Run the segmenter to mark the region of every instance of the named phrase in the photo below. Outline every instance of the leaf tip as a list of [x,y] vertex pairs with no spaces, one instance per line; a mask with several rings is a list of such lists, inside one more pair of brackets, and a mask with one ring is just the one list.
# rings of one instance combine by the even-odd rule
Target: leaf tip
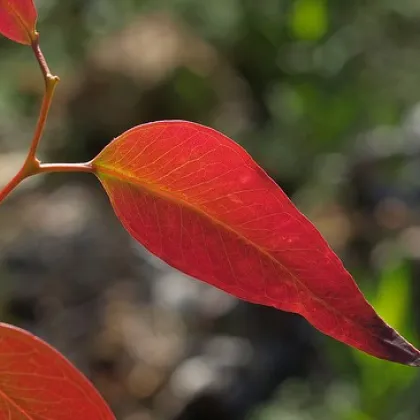
[[385,359],[402,364],[407,366],[416,367],[420,367],[420,351],[413,345],[409,342],[396,331],[387,325],[392,335],[390,339],[385,339],[384,341],[388,350],[387,355]]

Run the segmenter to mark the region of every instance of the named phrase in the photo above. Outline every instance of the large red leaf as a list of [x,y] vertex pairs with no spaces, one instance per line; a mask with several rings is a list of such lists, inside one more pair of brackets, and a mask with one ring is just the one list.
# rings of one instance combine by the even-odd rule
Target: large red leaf
[[40,339],[25,331],[9,325],[0,323],[0,420],[73,420],[77,419],[116,420],[106,404],[89,381],[58,352]]
[[129,232],[150,251],[181,271],[248,301],[301,314],[320,331],[376,357],[414,366],[420,366],[420,352],[405,340],[379,317],[365,299],[350,275],[314,226],[300,213],[283,192],[240,146],[217,131],[194,123],[178,121],[166,121],[147,124],[133,128],[110,143],[92,162],[94,170],[107,192],[118,217]]
[[0,33],[14,41],[20,43],[30,45],[35,29],[37,18],[37,14],[36,9],[32,0],[0,0]]

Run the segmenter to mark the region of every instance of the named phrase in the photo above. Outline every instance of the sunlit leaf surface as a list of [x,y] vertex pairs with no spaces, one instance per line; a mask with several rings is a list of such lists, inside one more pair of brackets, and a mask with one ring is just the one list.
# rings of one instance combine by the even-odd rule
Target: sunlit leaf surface
[[420,366],[420,353],[379,317],[365,299],[351,276],[314,226],[300,213],[283,192],[240,146],[217,131],[194,123],[178,121],[168,121],[147,124],[133,128],[110,143],[93,161],[94,169],[107,192],[117,215],[131,235],[153,253],[177,269],[245,300],[300,314],[322,332],[376,357],[414,366]]

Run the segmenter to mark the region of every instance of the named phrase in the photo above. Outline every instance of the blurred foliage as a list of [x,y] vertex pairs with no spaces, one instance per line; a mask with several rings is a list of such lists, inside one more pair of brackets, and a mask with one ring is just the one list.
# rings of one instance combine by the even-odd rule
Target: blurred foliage
[[[413,342],[419,344],[420,313],[418,280],[420,265],[420,3],[413,0],[381,0],[344,2],[337,0],[156,0],[36,0],[40,15],[39,26],[43,48],[52,69],[62,77],[42,148],[44,155],[58,160],[88,160],[112,138],[134,125],[151,120],[177,118],[193,120],[215,127],[240,142],[292,197],[297,206],[314,221],[341,257],[379,313]],[[420,379],[417,371],[376,360],[319,336],[316,345],[322,361],[301,378],[292,378],[278,384],[278,390],[249,413],[249,420],[307,420],[314,419],[355,420],[414,420],[420,418]],[[1,173],[13,160],[9,157],[22,151],[28,143],[42,92],[42,83],[29,50],[1,38],[0,43],[0,151]],[[161,418],[153,413],[148,417],[126,417],[130,419]]]

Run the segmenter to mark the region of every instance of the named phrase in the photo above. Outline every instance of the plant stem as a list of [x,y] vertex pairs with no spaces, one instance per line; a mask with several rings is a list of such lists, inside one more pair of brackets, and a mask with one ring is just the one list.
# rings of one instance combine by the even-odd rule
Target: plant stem
[[4,200],[25,177],[22,176],[21,172],[19,172],[0,192],[0,202]]
[[52,75],[52,74],[47,63],[45,58],[40,48],[39,41],[39,34],[40,33],[36,32],[31,44],[34,54],[38,62],[46,84],[47,84],[48,79],[55,78],[59,80],[60,79],[56,76]]
[[40,163],[37,171],[36,172],[37,174],[41,173],[64,172],[81,172],[92,173],[93,171],[91,162],[87,162],[85,163],[50,163],[44,164]]
[[29,165],[27,166],[24,165],[19,171],[5,187],[1,190],[0,191],[0,203],[14,190],[16,186],[20,184],[24,179],[34,174],[35,174],[36,166]]
[[78,172],[93,173],[94,171],[91,162],[79,163],[42,163],[35,159],[28,165],[24,165],[8,184],[0,191],[0,203],[25,179],[34,175],[43,173],[66,172]]
[[44,56],[40,48],[39,41],[39,35],[36,31],[32,38],[31,46],[40,68],[45,82],[45,90],[39,116],[28,154],[22,167],[12,180],[0,191],[0,203],[27,177],[42,173],[61,172],[84,172],[93,173],[92,162],[80,163],[61,163],[43,164],[36,158],[36,154],[40,140],[42,136],[48,115],[56,85],[59,80],[58,76],[52,75]]
[[[26,178],[38,173],[52,171],[52,168],[47,165],[43,166],[36,158],[36,154],[39,143],[42,136],[48,115],[56,85],[59,80],[58,76],[52,75],[44,56],[40,48],[39,41],[39,34],[36,32],[30,36],[32,40],[31,46],[40,68],[45,82],[45,90],[37,123],[29,150],[23,166],[13,178],[0,192],[0,203],[13,191],[15,187]],[[86,171],[86,169],[79,169],[79,171]],[[62,168],[67,165],[61,165]]]
[[44,129],[53,97],[56,85],[59,81],[59,77],[51,74],[51,73],[44,56],[40,48],[39,41],[39,34],[36,32],[36,36],[32,42],[31,46],[42,72],[45,84],[45,91],[42,103],[38,120],[27,158],[25,164],[35,159],[36,152]]

